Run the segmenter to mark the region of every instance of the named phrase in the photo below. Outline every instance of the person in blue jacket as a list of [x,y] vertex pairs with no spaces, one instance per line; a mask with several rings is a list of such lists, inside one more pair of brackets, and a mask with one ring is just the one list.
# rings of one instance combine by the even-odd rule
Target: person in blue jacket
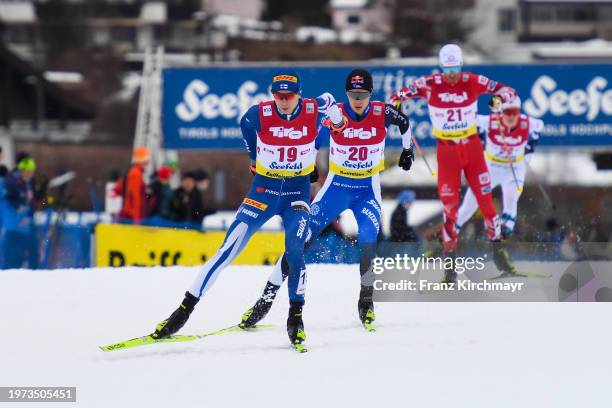
[[254,174],[252,185],[238,210],[221,247],[202,267],[180,306],[170,317],[159,324],[152,335],[155,339],[168,337],[183,327],[197,303],[212,285],[219,273],[237,257],[253,234],[268,220],[275,215],[281,215],[285,231],[285,244],[288,267],[288,284],[290,304],[287,326],[287,333],[292,344],[299,345],[305,340],[302,312],[306,280],[304,258],[304,243],[307,237],[310,214],[310,182],[316,178],[315,161],[320,141],[318,134],[325,116],[329,117],[332,126],[340,131],[346,126],[346,122],[332,95],[326,93],[315,99],[302,98],[299,74],[291,68],[279,71],[273,76],[271,88],[274,99],[252,106],[241,119],[241,128],[251,162],[251,170]]
[[4,269],[23,268],[25,260],[30,269],[37,269],[39,265],[39,250],[37,241],[35,237],[33,223],[34,207],[32,178],[36,170],[36,161],[30,157],[25,157],[18,162],[17,168],[7,175],[4,182],[4,204],[2,209],[5,234],[4,239]]

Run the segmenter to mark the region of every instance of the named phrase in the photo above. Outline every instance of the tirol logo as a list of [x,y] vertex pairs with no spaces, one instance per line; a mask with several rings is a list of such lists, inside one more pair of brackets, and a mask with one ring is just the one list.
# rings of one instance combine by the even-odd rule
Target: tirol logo
[[569,92],[561,89],[557,89],[557,83],[554,79],[547,75],[541,75],[534,83],[531,89],[530,98],[525,101],[523,105],[525,112],[529,115],[536,117],[541,117],[549,113],[555,116],[562,116],[569,113],[576,116],[586,115],[586,119],[591,122],[598,117],[600,111],[607,115],[612,115],[612,89],[605,90],[609,82],[601,76],[594,77],[587,85],[585,89],[575,89]]
[[449,93],[447,92],[438,94],[439,97],[441,101],[447,103],[452,102],[457,103],[461,103],[469,99],[468,98],[467,92],[464,91],[464,92],[460,94],[454,93]]
[[186,87],[183,93],[183,101],[178,104],[175,108],[175,112],[179,119],[185,122],[191,122],[195,120],[200,116],[208,120],[220,117],[227,119],[235,118],[237,123],[251,106],[263,101],[269,100],[269,96],[265,93],[256,93],[258,89],[258,84],[250,80],[242,83],[236,93],[227,93],[223,95],[218,95],[210,92],[210,88],[207,83],[198,79],[194,79]]
[[307,136],[307,127],[303,126],[302,130],[296,130],[292,127],[288,128],[281,126],[276,127],[270,127],[269,129],[273,136],[278,137],[287,137],[290,139],[299,139],[303,137],[303,136]]
[[346,128],[343,132],[344,137],[349,139],[356,138],[366,140],[376,136],[376,129],[377,128],[373,127],[369,130],[361,128]]

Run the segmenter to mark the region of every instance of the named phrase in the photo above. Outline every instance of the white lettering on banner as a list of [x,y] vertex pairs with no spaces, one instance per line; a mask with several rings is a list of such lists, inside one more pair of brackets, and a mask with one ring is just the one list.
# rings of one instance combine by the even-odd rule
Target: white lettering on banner
[[220,96],[213,93],[209,93],[210,89],[208,85],[202,80],[197,79],[190,82],[185,89],[183,95],[183,101],[176,106],[175,111],[177,115],[182,121],[189,122],[194,121],[200,116],[206,119],[215,119],[219,117],[226,119],[236,118],[237,123],[251,106],[269,99],[268,95],[264,93],[255,94],[258,89],[257,83],[250,81],[246,81],[241,85],[236,93],[227,93]]
[[344,133],[344,137],[351,139],[352,138],[357,138],[362,140],[366,140],[376,136],[376,128],[372,127],[369,131],[362,128],[346,128],[343,133]]
[[269,128],[272,133],[274,137],[287,137],[290,139],[299,139],[303,137],[303,136],[307,136],[307,127],[303,126],[302,130],[294,130],[294,127],[288,128],[280,126],[278,127],[271,127]]
[[562,116],[568,113],[577,116],[586,115],[587,121],[592,121],[598,117],[600,111],[607,115],[612,115],[612,89],[605,90],[608,84],[607,80],[600,76],[596,76],[590,81],[585,90],[581,89],[576,89],[568,93],[563,90],[557,90],[557,82],[552,78],[546,75],[541,75],[534,83],[531,89],[530,98],[524,102],[524,109],[527,114],[536,117],[541,117],[549,112],[555,116]]

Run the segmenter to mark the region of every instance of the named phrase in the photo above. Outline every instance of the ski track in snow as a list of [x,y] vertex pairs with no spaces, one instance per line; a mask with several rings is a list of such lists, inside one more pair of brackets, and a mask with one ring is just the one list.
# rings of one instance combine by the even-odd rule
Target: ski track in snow
[[[197,268],[141,268],[0,272],[0,315],[2,324],[0,386],[77,386],[77,403],[54,403],[53,407],[238,407],[439,407],[572,407],[601,406],[610,401],[608,390],[612,365],[610,341],[610,304],[584,303],[377,303],[378,331],[370,334],[359,326],[356,310],[359,282],[356,265],[310,265],[304,315],[309,353],[298,354],[291,350],[286,333],[287,293],[284,287],[265,322],[276,327],[255,333],[231,333],[182,344],[161,344],[103,354],[97,346],[147,334],[177,307],[196,272]],[[236,324],[245,310],[253,304],[264,285],[270,268],[237,266],[226,269],[198,306],[181,334],[201,333]],[[20,403],[19,407],[40,406],[36,403]]]

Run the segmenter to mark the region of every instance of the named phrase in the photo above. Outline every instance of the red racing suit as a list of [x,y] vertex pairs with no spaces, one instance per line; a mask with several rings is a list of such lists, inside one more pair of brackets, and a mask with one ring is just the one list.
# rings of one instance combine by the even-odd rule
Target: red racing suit
[[451,84],[444,80],[441,74],[428,75],[418,78],[391,98],[396,99],[423,98],[427,100],[433,135],[438,139],[437,150],[438,172],[438,193],[443,206],[444,221],[441,235],[445,252],[454,251],[457,243],[456,223],[461,185],[461,172],[463,171],[467,181],[476,198],[484,218],[487,234],[491,240],[500,239],[500,222],[492,199],[490,175],[484,158],[483,147],[477,133],[478,98],[485,93],[499,95],[505,103],[516,97],[515,90],[481,75],[463,71],[457,83]]

